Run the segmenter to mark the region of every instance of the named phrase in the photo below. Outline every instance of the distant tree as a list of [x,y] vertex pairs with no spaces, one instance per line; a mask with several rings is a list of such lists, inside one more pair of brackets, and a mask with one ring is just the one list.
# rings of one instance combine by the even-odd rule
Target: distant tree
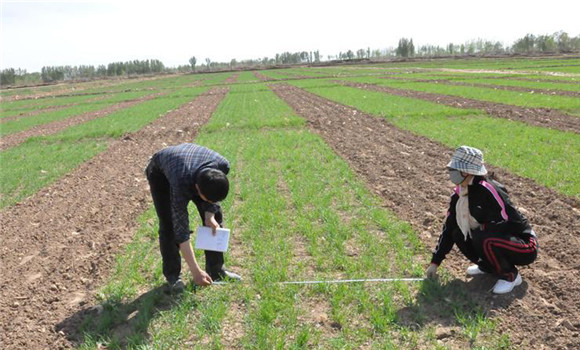
[[557,42],[558,50],[561,52],[567,52],[571,51],[572,47],[570,38],[568,34],[565,32],[561,31],[559,32],[554,34],[555,38]]
[[358,59],[361,59],[365,57],[365,50],[363,49],[359,49],[358,51],[357,49],[356,55]]
[[415,51],[414,45],[412,39],[402,38],[399,41],[398,46],[396,50],[396,55],[402,57],[409,57],[414,55]]
[[350,60],[354,58],[355,56],[353,52],[354,51],[348,50],[346,53],[346,59]]
[[13,68],[9,68],[7,69],[3,69],[0,74],[0,85],[11,85],[15,84],[16,76],[15,70]]
[[454,50],[454,45],[453,43],[449,43],[447,47],[447,50],[450,55],[453,55],[455,53]]
[[197,57],[193,56],[189,59],[189,62],[191,66],[192,71],[195,71],[195,66],[197,62],[196,58]]
[[320,54],[318,50],[314,51],[314,62],[318,63],[319,61],[320,63]]
[[521,53],[530,53],[534,51],[535,45],[535,36],[532,34],[527,34],[527,35],[520,39],[516,40],[516,41],[512,47],[514,52]]
[[99,65],[96,72],[97,76],[101,77],[105,77],[107,74],[107,69],[105,65]]
[[211,59],[210,58],[206,58],[205,60],[207,69],[208,70],[210,69],[211,61]]

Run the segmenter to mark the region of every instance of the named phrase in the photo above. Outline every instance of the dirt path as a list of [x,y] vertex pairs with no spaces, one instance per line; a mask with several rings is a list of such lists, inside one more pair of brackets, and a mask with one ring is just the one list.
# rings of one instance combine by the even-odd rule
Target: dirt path
[[70,127],[84,123],[94,119],[101,118],[123,109],[131,107],[135,105],[158,97],[164,94],[160,93],[156,93],[132,100],[126,101],[113,105],[104,108],[96,111],[90,112],[45,124],[39,125],[23,131],[4,136],[0,141],[0,151],[13,147],[23,142],[30,137],[40,136],[44,136],[57,133]]
[[472,109],[481,109],[490,115],[495,117],[518,121],[531,125],[550,128],[568,132],[580,133],[580,117],[571,116],[556,110],[547,108],[527,108],[459,97],[418,91],[399,89],[371,84],[357,83],[337,80],[335,83],[347,86],[368,90],[376,91],[398,96],[420,99],[459,108]]
[[[52,185],[19,204],[1,212],[0,225],[2,229],[0,291],[0,349],[27,349],[73,347],[66,337],[74,337],[78,325],[72,316],[85,305],[94,301],[94,292],[103,282],[112,266],[115,255],[131,238],[138,226],[137,217],[151,205],[147,183],[143,171],[148,159],[155,151],[168,145],[192,141],[199,129],[209,118],[228,91],[224,88],[210,91],[160,118],[139,131],[112,142],[107,150],[84,164]],[[60,323],[62,328],[57,332],[54,326]]]
[[[271,86],[275,93],[284,100],[300,115],[307,119],[309,127],[323,138],[355,170],[374,192],[381,196],[385,204],[401,218],[411,223],[424,241],[429,251],[435,247],[452,189],[443,168],[452,155],[452,150],[438,143],[396,128],[384,119],[371,116],[355,109],[338,104],[294,87],[278,84]],[[520,269],[525,283],[508,296],[495,296],[488,292],[495,282],[490,276],[479,283],[464,284],[488,314],[500,320],[499,330],[506,332],[517,347],[539,349],[572,349],[580,345],[580,251],[580,203],[537,184],[532,181],[490,166],[509,189],[514,202],[526,213],[539,236],[541,247],[539,258],[532,266]],[[464,271],[469,263],[454,250],[442,265],[465,282]],[[438,328],[437,318],[432,316],[431,320]],[[430,255],[426,253],[426,265]]]

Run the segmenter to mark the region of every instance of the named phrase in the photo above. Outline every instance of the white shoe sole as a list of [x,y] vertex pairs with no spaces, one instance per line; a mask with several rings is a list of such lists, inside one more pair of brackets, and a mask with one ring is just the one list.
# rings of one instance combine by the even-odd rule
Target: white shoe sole
[[467,269],[466,273],[468,276],[472,276],[483,275],[487,273],[483,271],[478,268],[474,267],[472,267],[477,265],[473,265],[474,266],[471,266]]
[[[493,289],[493,293],[496,294],[504,294],[509,293],[517,286],[521,285],[522,281],[520,274],[518,274],[516,278],[513,282],[510,282],[504,281],[503,285],[506,285],[506,289],[499,289],[498,291],[498,284],[503,280],[499,280],[496,284]],[[509,282],[509,286],[507,285]]]

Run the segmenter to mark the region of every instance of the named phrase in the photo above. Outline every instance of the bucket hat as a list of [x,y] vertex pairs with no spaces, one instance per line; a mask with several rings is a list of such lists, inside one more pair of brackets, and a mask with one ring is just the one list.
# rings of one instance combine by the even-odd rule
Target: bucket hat
[[472,147],[466,146],[461,146],[456,149],[451,161],[447,164],[447,168],[455,169],[472,175],[487,175],[487,170],[484,165],[483,153],[478,149]]

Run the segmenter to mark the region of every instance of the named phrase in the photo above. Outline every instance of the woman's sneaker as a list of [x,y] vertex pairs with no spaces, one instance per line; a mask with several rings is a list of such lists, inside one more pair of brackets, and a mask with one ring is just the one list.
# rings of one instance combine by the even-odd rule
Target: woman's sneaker
[[513,288],[521,284],[522,283],[522,279],[519,272],[514,280],[515,281],[509,281],[501,279],[498,280],[495,285],[493,289],[493,293],[498,294],[503,294],[511,292]]
[[486,274],[486,272],[482,271],[479,267],[478,265],[472,265],[468,267],[466,273],[470,276],[474,276],[479,275]]

